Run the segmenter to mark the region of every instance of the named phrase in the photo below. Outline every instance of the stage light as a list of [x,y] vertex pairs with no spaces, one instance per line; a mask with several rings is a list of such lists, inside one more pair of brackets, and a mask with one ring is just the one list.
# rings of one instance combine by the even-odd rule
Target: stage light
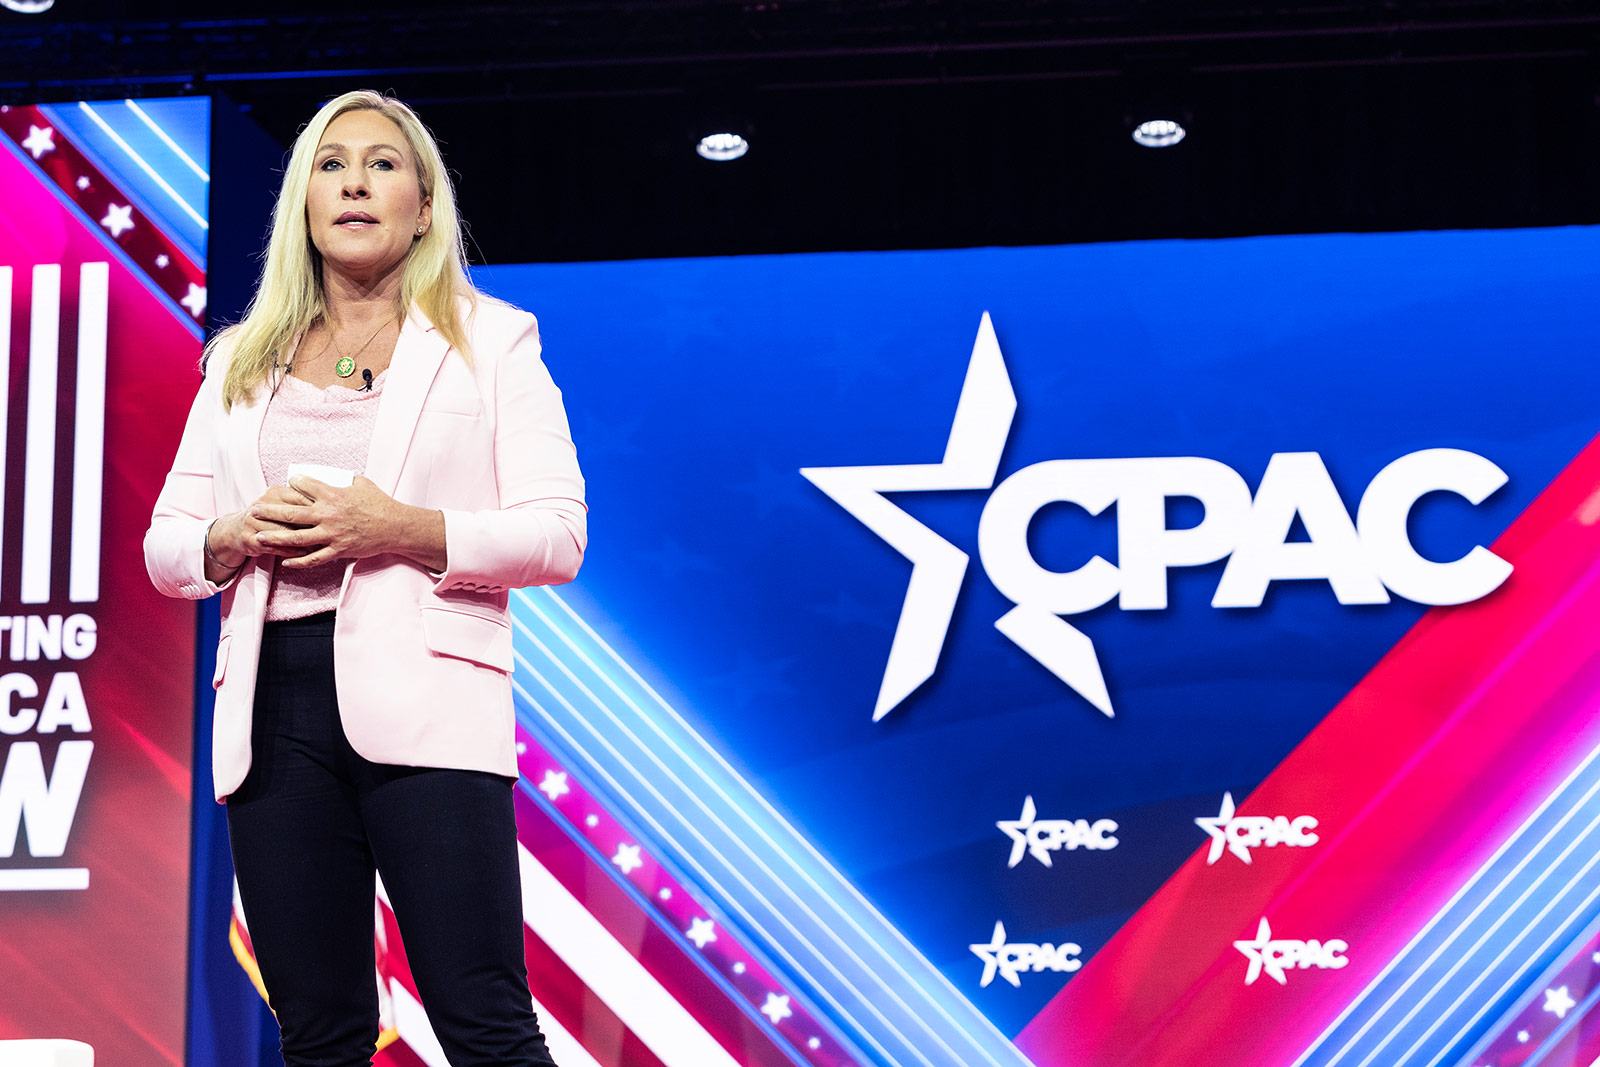
[[749,151],[750,143],[739,134],[723,132],[711,134],[701,138],[696,147],[697,154],[705,159],[718,162],[735,160],[743,156]]
[[35,14],[45,12],[53,6],[55,0],[0,0],[0,6],[13,11],[24,14]]
[[1182,141],[1186,136],[1186,131],[1182,125],[1172,120],[1159,119],[1142,122],[1132,132],[1133,139],[1141,146],[1155,148],[1169,147]]

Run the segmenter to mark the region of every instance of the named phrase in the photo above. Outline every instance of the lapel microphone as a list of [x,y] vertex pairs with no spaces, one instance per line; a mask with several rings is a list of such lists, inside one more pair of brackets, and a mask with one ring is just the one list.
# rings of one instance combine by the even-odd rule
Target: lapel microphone
[[373,383],[373,377],[371,369],[363,368],[362,373],[362,377],[365,384],[362,388],[363,391],[371,391]]

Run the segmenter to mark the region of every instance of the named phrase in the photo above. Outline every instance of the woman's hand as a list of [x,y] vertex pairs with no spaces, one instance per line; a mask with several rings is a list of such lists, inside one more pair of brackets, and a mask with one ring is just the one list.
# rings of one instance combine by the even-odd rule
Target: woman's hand
[[434,570],[445,570],[446,558],[443,513],[396,502],[366,477],[357,476],[348,488],[333,487],[313,478],[298,475],[282,492],[292,498],[268,503],[265,496],[249,510],[266,527],[255,534],[260,550],[284,556],[282,566],[293,569],[313,567],[336,559],[359,559],[385,553],[400,554]]
[[263,509],[307,504],[310,498],[288,487],[272,487],[244,511],[218,518],[208,530],[206,567],[208,580],[222,582],[249,558],[262,555],[298,555],[303,549],[277,548],[261,541],[260,535],[269,532],[282,532],[290,529],[282,523],[263,517]]

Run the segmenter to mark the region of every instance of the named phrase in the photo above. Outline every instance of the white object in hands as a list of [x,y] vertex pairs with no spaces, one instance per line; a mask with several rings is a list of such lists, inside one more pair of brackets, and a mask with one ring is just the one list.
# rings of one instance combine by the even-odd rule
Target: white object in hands
[[94,1051],[92,1046],[82,1042],[70,1040],[29,1040],[0,1040],[0,1062],[7,1067],[94,1067]]
[[327,465],[311,463],[291,463],[288,468],[286,479],[290,481],[297,476],[310,477],[330,486],[340,488],[351,487],[356,472],[345,469]]

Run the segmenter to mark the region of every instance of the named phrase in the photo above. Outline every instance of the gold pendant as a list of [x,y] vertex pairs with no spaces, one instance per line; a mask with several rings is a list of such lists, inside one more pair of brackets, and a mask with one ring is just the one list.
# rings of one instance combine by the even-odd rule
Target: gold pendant
[[346,356],[340,358],[336,363],[334,368],[337,375],[342,378],[348,378],[353,374],[356,368],[356,361],[350,357]]

